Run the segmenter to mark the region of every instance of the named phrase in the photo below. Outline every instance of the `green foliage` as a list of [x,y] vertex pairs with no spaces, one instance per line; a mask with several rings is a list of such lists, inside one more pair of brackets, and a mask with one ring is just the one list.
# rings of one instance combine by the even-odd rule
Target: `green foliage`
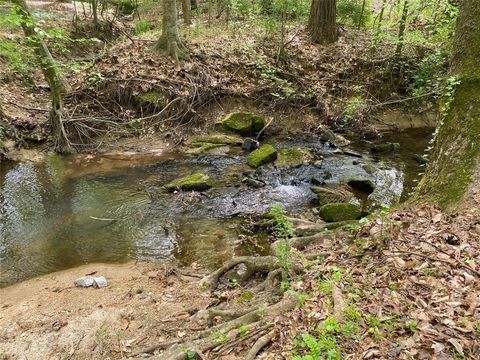
[[140,35],[145,33],[153,29],[153,25],[150,20],[146,19],[145,19],[138,21],[135,25],[135,33],[136,35]]
[[242,304],[247,303],[253,300],[254,296],[254,293],[250,290],[244,290],[237,299],[237,303],[238,302]]
[[224,343],[228,341],[228,335],[220,331],[217,330],[212,333],[214,334],[212,334],[215,340],[221,343]]
[[195,352],[186,348],[182,349],[182,351],[186,356],[187,358],[187,360],[195,360],[197,357]]
[[372,6],[369,1],[366,1],[362,16],[362,10],[363,0],[337,0],[337,18],[339,22],[352,26],[356,26],[365,27],[369,22],[371,18],[372,12]]
[[239,328],[239,333],[240,337],[244,337],[245,336],[250,332],[250,328],[249,325],[244,325]]
[[138,1],[136,0],[111,0],[112,4],[115,5],[119,12],[125,15],[130,15],[136,12],[138,7]]
[[410,319],[406,321],[406,326],[411,333],[416,333],[417,329],[418,323],[416,320]]
[[436,49],[427,53],[420,62],[413,79],[413,83],[412,96],[419,96],[433,92],[437,92],[440,90],[441,84],[444,79],[448,69],[448,53],[440,49]]

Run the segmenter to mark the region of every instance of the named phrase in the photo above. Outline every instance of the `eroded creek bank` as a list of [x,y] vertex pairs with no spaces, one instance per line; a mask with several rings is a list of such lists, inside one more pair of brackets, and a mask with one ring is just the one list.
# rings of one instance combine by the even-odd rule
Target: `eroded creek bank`
[[[414,129],[385,135],[380,143],[399,143],[390,151],[371,153],[372,144],[354,140],[350,146],[335,146],[324,138],[313,136],[282,136],[263,138],[261,143],[270,143],[281,153],[288,153],[292,149],[300,149],[305,155],[301,162],[282,163],[280,159],[255,169],[247,165],[247,153],[239,145],[217,146],[196,155],[180,150],[109,154],[60,156],[51,154],[36,162],[2,162],[0,172],[0,261],[1,267],[0,286],[5,286],[42,274],[95,262],[122,263],[133,259],[148,260],[164,259],[173,256],[184,266],[196,262],[210,270],[234,255],[268,254],[269,250],[268,235],[262,232],[252,232],[245,219],[265,212],[276,202],[291,213],[318,220],[317,197],[310,187],[315,186],[339,187],[358,180],[372,185],[371,194],[362,192],[365,188],[353,186],[356,200],[366,212],[382,204],[392,204],[411,188],[421,168],[414,156],[422,153],[430,137],[430,129]],[[184,192],[166,192],[164,186],[171,181],[196,172],[207,174],[213,181],[213,187],[207,191]]]

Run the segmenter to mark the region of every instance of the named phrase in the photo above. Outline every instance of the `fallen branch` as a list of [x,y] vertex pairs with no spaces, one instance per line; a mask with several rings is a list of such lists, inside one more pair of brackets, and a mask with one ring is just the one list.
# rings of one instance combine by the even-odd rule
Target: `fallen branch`
[[275,331],[273,330],[258,339],[253,346],[246,356],[245,360],[254,360],[259,352],[267,345],[271,342],[275,335]]

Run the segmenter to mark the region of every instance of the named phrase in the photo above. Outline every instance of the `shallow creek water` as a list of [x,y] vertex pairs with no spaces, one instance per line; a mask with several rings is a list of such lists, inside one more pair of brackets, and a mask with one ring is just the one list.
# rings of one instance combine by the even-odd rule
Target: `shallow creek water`
[[[270,247],[265,233],[252,234],[243,229],[242,223],[245,216],[264,213],[273,203],[279,203],[290,212],[299,213],[313,206],[315,195],[310,189],[311,183],[337,184],[352,178],[364,178],[373,181],[376,186],[371,201],[390,203],[412,186],[420,167],[412,158],[413,154],[423,152],[429,137],[429,130],[415,129],[385,136],[386,140],[401,143],[399,152],[376,159],[371,157],[365,144],[353,144],[353,150],[362,153],[362,157],[340,154],[314,137],[271,139],[278,148],[295,146],[309,149],[315,158],[323,157],[323,164],[319,167],[312,164],[285,168],[266,166],[254,172],[245,165],[245,154],[238,149],[221,150],[211,154],[198,156],[185,156],[177,152],[99,156],[85,155],[68,156],[48,155],[42,162],[1,162],[0,167],[0,288],[35,276],[92,262],[120,263],[134,259],[151,260],[163,259],[173,256],[185,266],[195,261],[210,269],[234,255],[267,254]],[[216,182],[215,188],[203,193],[165,193],[160,186],[178,177],[190,174],[199,169],[209,174]],[[259,180],[266,185],[259,188],[249,186],[242,181],[246,176]],[[365,171],[366,164],[374,164],[376,171],[372,174]]]

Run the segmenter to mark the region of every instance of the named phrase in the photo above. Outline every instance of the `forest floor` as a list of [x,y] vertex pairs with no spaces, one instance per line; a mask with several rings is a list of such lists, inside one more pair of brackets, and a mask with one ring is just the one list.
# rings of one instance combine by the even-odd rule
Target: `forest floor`
[[[465,205],[453,215],[431,207],[410,205],[392,213],[380,213],[361,225],[338,231],[335,236],[319,236],[302,250],[291,249],[281,269],[289,273],[289,290],[272,291],[286,285],[273,278],[270,285],[260,276],[254,276],[244,283],[222,281],[210,291],[199,284],[200,269],[177,269],[173,264],[133,263],[122,265],[93,264],[40,277],[3,289],[0,301],[0,359],[111,359],[155,357],[159,359],[188,358],[188,350],[194,350],[204,359],[246,359],[250,351],[258,345],[261,359],[290,359],[296,354],[300,356],[359,359],[479,359],[480,352],[480,192],[474,189]],[[157,33],[123,40],[108,48],[98,47],[94,53],[71,53],[66,59],[81,66],[79,72],[66,68],[70,91],[66,101],[67,126],[80,151],[108,150],[119,146],[116,140],[130,136],[175,144],[180,143],[189,133],[207,130],[218,118],[211,115],[239,108],[254,109],[277,119],[273,125],[280,129],[296,118],[295,131],[322,132],[328,126],[345,132],[352,131],[371,136],[378,132],[366,118],[387,103],[402,100],[408,86],[403,77],[393,78],[390,69],[393,47],[387,42],[380,43],[376,52],[371,51],[372,38],[365,32],[347,29],[336,44],[326,47],[312,46],[305,31],[299,28],[289,33],[288,56],[277,64],[276,42],[255,36],[261,29],[244,26],[233,34],[220,27],[208,31],[193,27],[184,33],[193,59],[179,66],[151,51]],[[26,87],[19,77],[0,83],[1,99],[7,121],[22,146],[41,145],[48,149],[48,90],[39,73],[33,73],[34,87]],[[69,23],[72,9],[69,4],[36,1],[29,3],[39,10],[47,11],[59,22]],[[110,286],[99,290],[72,287],[74,279],[94,271],[108,278]],[[232,325],[239,314],[250,315],[257,321]],[[1,78],[12,78],[1,58]],[[5,29],[8,39],[18,39],[19,34]],[[426,102],[419,113],[435,105]],[[121,24],[119,31],[126,31],[130,25]],[[176,357],[167,351],[172,347],[177,352]],[[70,43],[67,48],[74,49],[77,43]]]

